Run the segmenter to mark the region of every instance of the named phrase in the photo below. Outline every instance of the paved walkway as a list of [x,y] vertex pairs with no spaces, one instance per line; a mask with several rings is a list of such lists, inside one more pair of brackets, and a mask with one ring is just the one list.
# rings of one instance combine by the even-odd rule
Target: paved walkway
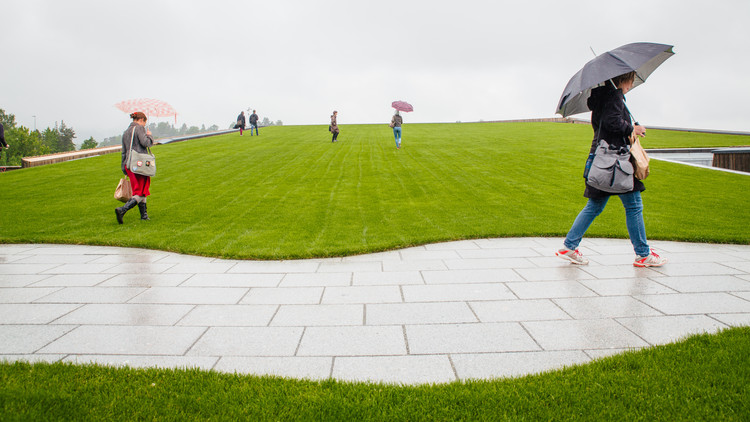
[[291,261],[240,261],[196,257],[151,250],[65,245],[0,245],[0,359],[37,361],[96,362],[116,365],[188,367],[316,379],[368,380],[403,383],[447,382],[464,379],[515,376],[586,362],[599,357],[673,341],[691,333],[712,332],[734,325],[750,325],[750,246],[651,242],[671,263],[655,270],[632,268],[633,252],[628,240],[584,239],[581,250],[592,262],[586,267],[573,266],[553,256],[561,238],[516,238],[451,242],[355,257]]

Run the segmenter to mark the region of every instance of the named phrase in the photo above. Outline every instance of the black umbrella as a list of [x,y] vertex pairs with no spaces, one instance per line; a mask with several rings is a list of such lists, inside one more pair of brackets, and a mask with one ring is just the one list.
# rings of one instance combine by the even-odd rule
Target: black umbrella
[[614,77],[633,71],[637,74],[633,87],[637,86],[644,82],[653,71],[674,53],[671,45],[648,43],[631,43],[600,55],[590,61],[570,79],[564,90],[559,102],[556,113],[564,117],[589,111],[586,102],[593,88],[601,86]]

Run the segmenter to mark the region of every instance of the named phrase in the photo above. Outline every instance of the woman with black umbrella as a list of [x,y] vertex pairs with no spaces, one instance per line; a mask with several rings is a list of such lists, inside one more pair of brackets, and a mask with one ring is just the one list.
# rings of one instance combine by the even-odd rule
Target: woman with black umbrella
[[[642,182],[634,176],[634,186],[632,191],[618,194],[605,192],[586,185],[584,196],[588,198],[587,204],[578,215],[564,241],[564,248],[557,251],[556,255],[574,264],[585,265],[589,262],[577,249],[585,233],[594,220],[604,209],[611,195],[617,195],[625,207],[627,228],[631,242],[637,255],[633,265],[637,267],[656,267],[664,265],[668,261],[654,252],[648,245],[646,236],[641,195],[645,188]],[[631,117],[625,105],[625,94],[633,88],[636,72],[630,72],[614,78],[600,87],[593,89],[587,101],[588,108],[592,111],[592,125],[596,135],[592,143],[590,154],[595,151],[600,140],[604,140],[610,145],[618,148],[626,146],[631,136],[644,137],[646,131],[645,127],[631,123]]]

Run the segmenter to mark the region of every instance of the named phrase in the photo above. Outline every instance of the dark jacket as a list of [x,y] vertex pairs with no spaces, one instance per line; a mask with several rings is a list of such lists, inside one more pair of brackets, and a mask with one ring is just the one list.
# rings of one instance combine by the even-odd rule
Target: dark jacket
[[2,123],[0,123],[0,148],[5,147],[6,147],[7,149],[8,145],[5,140],[4,131],[4,127]]
[[257,123],[259,118],[257,114],[254,113],[250,115],[249,120],[250,124],[254,126],[257,126]]
[[[592,125],[594,132],[594,138],[591,145],[590,153],[594,152],[600,139],[604,139],[610,145],[619,147],[628,144],[628,138],[633,131],[630,114],[626,108],[624,95],[620,89],[615,89],[609,81],[605,86],[594,88],[586,104],[592,112]],[[583,196],[589,198],[600,198],[612,195],[612,193],[604,192],[587,185]],[[634,191],[644,191],[646,186],[634,176]]]
[[238,128],[240,127],[244,128],[246,125],[246,119],[244,114],[242,112],[237,118],[237,125],[234,127]]
[[131,134],[135,131],[132,141],[132,149],[140,153],[145,153],[149,147],[153,146],[154,141],[151,135],[147,135],[145,127],[140,125],[133,121],[124,133],[122,139],[122,152],[121,167],[124,172],[125,169],[127,157],[131,147]]

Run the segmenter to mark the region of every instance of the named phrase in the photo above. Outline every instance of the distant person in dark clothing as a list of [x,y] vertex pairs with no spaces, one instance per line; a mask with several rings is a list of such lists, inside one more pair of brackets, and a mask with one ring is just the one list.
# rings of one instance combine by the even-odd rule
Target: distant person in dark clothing
[[253,136],[252,133],[253,128],[255,128],[256,133],[259,137],[258,128],[258,122],[259,118],[257,114],[256,115],[256,110],[253,110],[253,113],[250,115],[249,119],[251,127],[250,128],[251,136]]
[[237,118],[237,123],[234,128],[239,128],[240,134],[241,136],[246,125],[246,121],[244,112],[243,110]]
[[4,127],[2,123],[0,123],[0,152],[1,152],[3,148],[9,148],[9,145],[6,143],[4,133]]
[[337,111],[333,111],[333,113],[331,116],[330,131],[332,134],[332,142],[336,142],[337,141],[337,137],[339,134],[339,128],[337,124]]

